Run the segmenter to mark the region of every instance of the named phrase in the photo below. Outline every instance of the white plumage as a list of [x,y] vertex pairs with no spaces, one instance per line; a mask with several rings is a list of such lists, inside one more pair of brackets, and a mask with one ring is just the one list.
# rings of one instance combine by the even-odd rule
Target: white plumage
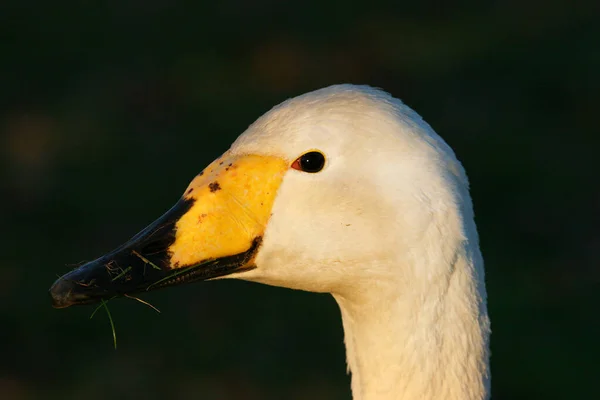
[[[56,307],[84,304],[148,289],[162,282],[161,287],[189,281],[223,277],[236,278],[307,291],[331,293],[339,305],[344,328],[348,368],[352,375],[352,390],[355,400],[482,400],[489,397],[488,339],[489,333],[483,266],[466,175],[449,146],[411,109],[382,91],[362,86],[340,85],[319,90],[284,102],[256,120],[225,154],[196,176],[179,202],[170,211],[119,248],[64,275],[49,289]],[[318,157],[318,168],[301,166],[308,154]]]
[[490,326],[487,314],[483,266],[466,175],[451,149],[420,116],[400,101],[381,91],[365,86],[337,85],[306,94],[282,103],[257,120],[231,147],[229,154],[263,154],[292,159],[313,148],[326,154],[326,165],[320,173],[310,174],[292,170],[286,174],[277,195],[254,270],[228,276],[278,286],[317,292],[330,292],[340,306],[345,334],[348,368],[352,375],[352,394],[356,400],[416,399],[425,400],[473,400],[489,398],[488,341]]

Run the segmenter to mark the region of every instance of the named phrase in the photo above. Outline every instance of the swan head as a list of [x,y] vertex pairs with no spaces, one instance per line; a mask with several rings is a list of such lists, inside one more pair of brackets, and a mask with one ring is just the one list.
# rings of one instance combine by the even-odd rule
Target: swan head
[[378,289],[390,283],[408,290],[418,290],[450,275],[457,253],[468,253],[469,243],[477,242],[466,176],[450,147],[412,110],[386,93],[366,86],[336,85],[291,99],[275,107],[257,120],[234,142],[230,149],[194,178],[178,203],[162,217],[114,251],[74,270],[57,280],[50,291],[56,307],[88,303],[123,295],[187,282],[227,277],[316,292],[329,292],[343,297]]

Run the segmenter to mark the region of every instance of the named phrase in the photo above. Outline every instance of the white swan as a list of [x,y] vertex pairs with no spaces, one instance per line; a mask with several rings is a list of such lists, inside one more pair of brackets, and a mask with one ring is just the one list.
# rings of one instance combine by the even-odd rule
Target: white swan
[[192,181],[179,204],[119,249],[64,276],[50,289],[56,307],[95,301],[111,296],[188,281],[218,277],[236,278],[307,291],[332,293],[341,310],[353,396],[357,400],[477,400],[489,398],[488,336],[489,332],[483,267],[466,175],[450,147],[414,111],[382,91],[365,86],[337,85],[306,94],[280,104],[252,124],[223,156]]

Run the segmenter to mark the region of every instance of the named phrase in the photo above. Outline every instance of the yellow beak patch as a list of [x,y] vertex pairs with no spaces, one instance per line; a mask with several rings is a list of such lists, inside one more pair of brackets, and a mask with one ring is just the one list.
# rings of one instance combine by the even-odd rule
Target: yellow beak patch
[[194,205],[177,221],[175,240],[168,249],[171,256],[170,264],[173,269],[192,266],[208,260],[240,254],[250,249],[255,239],[262,237],[270,216],[275,197],[288,166],[286,161],[276,157],[252,155],[230,156],[226,154],[212,163],[190,183],[183,197],[189,200],[194,199]]

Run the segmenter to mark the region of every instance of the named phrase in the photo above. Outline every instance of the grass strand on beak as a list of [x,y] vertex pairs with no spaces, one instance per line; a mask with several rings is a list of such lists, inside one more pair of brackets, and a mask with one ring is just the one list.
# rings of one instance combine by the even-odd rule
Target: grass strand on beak
[[157,313],[161,313],[161,311],[156,307],[148,302],[141,299],[137,297],[125,294],[123,296],[137,301],[151,308],[157,312]]
[[96,307],[96,308],[90,316],[91,320],[98,310],[102,307],[104,308],[108,316],[112,331],[114,348],[116,349],[117,347],[116,331],[113,319],[109,309],[107,305],[107,302],[111,300],[106,301],[102,298],[101,303],[101,304]]
[[154,269],[161,271],[161,268],[159,267],[155,264],[145,257],[141,255],[141,254],[134,250],[132,250],[132,253],[138,257],[147,264],[151,265]]
[[123,270],[123,271],[113,278],[112,277],[111,281],[114,281],[122,277],[133,268],[130,266],[129,266]]

